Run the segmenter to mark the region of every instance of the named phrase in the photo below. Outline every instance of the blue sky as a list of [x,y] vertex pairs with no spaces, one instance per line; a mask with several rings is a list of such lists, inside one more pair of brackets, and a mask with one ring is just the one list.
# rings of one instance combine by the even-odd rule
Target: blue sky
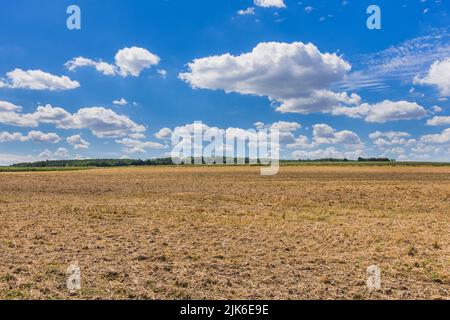
[[[282,150],[283,158],[301,158],[383,156],[404,160],[450,161],[450,77],[450,4],[448,0],[348,1],[322,0],[299,1],[285,0],[219,0],[85,1],[22,0],[0,3],[0,164],[49,159],[82,158],[149,158],[167,155],[171,148],[168,135],[176,129],[200,120],[208,127],[249,129],[276,126],[282,130],[284,139]],[[71,3],[81,7],[81,30],[68,30],[66,9]],[[382,30],[369,30],[366,25],[368,5],[380,6]]]

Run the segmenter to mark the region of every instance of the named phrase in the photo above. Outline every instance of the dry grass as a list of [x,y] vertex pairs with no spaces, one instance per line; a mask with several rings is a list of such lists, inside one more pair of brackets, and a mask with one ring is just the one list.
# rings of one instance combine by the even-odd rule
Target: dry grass
[[[225,168],[139,168],[107,169],[71,172],[0,173],[0,299],[51,299],[75,298],[92,299],[212,299],[380,299],[433,298],[450,299],[450,168],[442,167],[314,167],[285,167],[276,177],[260,177],[258,168],[237,167]],[[77,260],[82,273],[82,291],[72,296],[66,289],[66,268]],[[383,290],[370,293],[366,287],[366,268],[374,263],[382,269]]]

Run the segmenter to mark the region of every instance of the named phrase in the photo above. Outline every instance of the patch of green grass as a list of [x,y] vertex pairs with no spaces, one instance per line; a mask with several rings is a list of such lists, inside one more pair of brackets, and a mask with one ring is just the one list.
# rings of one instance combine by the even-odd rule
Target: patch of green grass
[[0,282],[4,282],[8,283],[16,281],[16,279],[13,275],[9,274],[7,274],[5,275],[0,277]]
[[431,280],[432,281],[436,283],[443,284],[445,281],[445,279],[438,273],[434,271],[430,271],[432,272],[429,272]]
[[84,170],[93,169],[89,167],[0,167],[0,173],[3,172],[43,172],[64,171],[73,171]]
[[23,300],[29,298],[29,296],[28,292],[20,290],[13,289],[11,290],[6,290],[6,292],[4,294],[5,299],[8,300]]

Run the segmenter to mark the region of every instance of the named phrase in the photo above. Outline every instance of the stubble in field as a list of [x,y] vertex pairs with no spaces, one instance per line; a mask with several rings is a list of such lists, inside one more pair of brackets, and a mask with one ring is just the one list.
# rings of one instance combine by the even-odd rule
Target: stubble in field
[[[189,168],[184,167],[104,169],[72,172],[0,173],[0,298],[51,299],[107,299],[111,298],[126,299],[359,299],[450,298],[450,167],[283,167],[279,175],[272,177],[260,177],[258,168],[245,167]],[[72,294],[66,287],[67,267],[76,263],[81,268],[81,290]],[[367,267],[378,265],[382,273],[382,289],[370,292],[366,286]]]

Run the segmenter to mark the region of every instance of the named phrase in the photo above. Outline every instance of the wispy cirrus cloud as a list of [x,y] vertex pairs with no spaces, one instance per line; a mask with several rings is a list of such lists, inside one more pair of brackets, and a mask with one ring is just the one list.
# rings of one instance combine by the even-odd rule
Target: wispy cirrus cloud
[[374,91],[387,91],[391,87],[388,83],[391,81],[399,81],[405,83],[412,84],[413,80],[417,75],[422,76],[427,73],[431,65],[437,61],[450,57],[450,33],[449,28],[433,29],[426,35],[421,36],[408,40],[379,52],[361,55],[351,59],[354,71],[341,83],[340,87],[345,90],[351,90],[366,89]]

